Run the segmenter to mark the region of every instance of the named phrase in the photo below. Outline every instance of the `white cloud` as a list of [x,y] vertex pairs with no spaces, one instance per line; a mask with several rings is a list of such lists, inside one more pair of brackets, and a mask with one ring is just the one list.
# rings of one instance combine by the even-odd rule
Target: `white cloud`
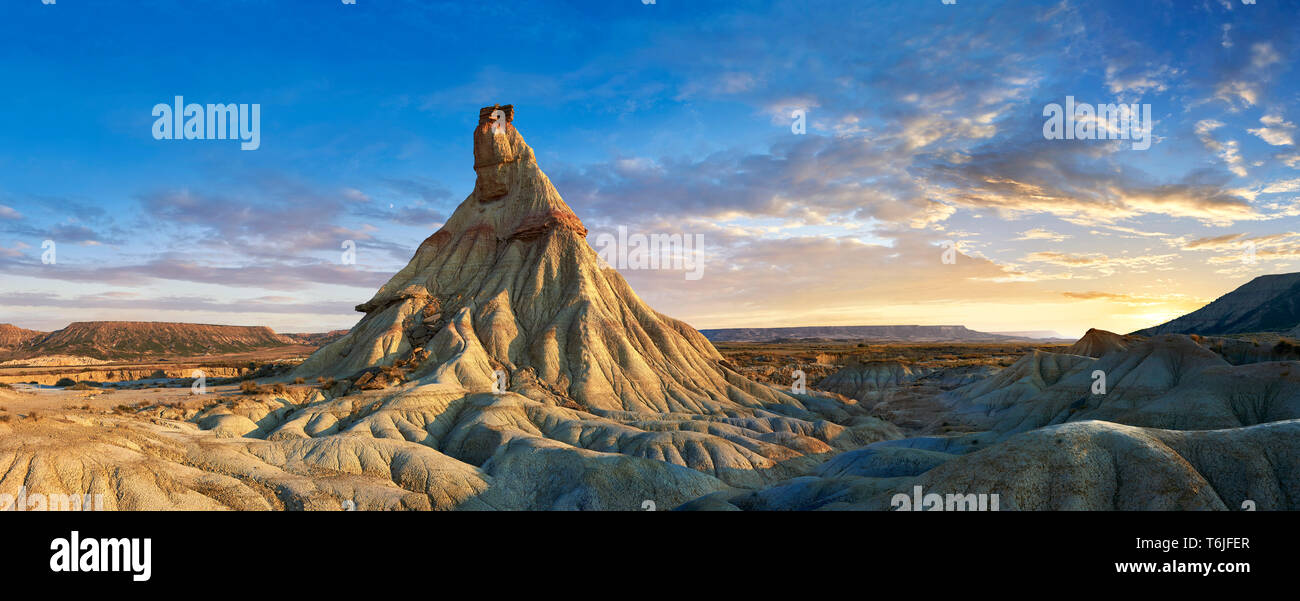
[[1258,136],[1270,145],[1280,146],[1293,144],[1293,133],[1296,127],[1293,123],[1287,122],[1279,115],[1266,115],[1260,119],[1264,127],[1247,130],[1252,134]]
[[1054,232],[1041,228],[1035,228],[1020,233],[1020,237],[1015,240],[1050,240],[1056,242],[1062,241],[1071,237],[1071,236]]
[[1179,76],[1181,72],[1166,65],[1138,70],[1129,70],[1128,72],[1114,65],[1109,65],[1106,69],[1105,77],[1106,83],[1112,93],[1117,94],[1125,92],[1131,92],[1142,94],[1149,91],[1162,92],[1168,88],[1168,81]]
[[1247,171],[1244,166],[1243,161],[1238,150],[1238,143],[1234,140],[1228,140],[1224,142],[1219,142],[1212,137],[1211,132],[1223,127],[1223,123],[1217,120],[1207,119],[1198,122],[1195,126],[1195,132],[1206,148],[1216,153],[1227,164],[1230,171],[1241,178],[1247,176]]
[[1291,179],[1271,183],[1262,190],[1261,193],[1280,193],[1300,191],[1300,179]]
[[1250,82],[1236,80],[1238,81],[1228,81],[1221,83],[1216,87],[1215,94],[1215,98],[1235,106],[1235,101],[1240,100],[1250,107],[1257,103],[1260,94],[1258,86]]
[[1275,50],[1270,42],[1260,42],[1252,45],[1252,67],[1259,69],[1281,62],[1281,55]]

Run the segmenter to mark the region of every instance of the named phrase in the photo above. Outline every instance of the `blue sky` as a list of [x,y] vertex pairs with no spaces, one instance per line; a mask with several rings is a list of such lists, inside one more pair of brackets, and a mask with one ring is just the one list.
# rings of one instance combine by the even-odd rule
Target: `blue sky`
[[[692,282],[673,272],[624,272],[651,306],[701,327],[956,322],[987,331],[1054,329],[1072,336],[1091,326],[1128,331],[1183,313],[1262,273],[1297,270],[1300,164],[1294,123],[1300,119],[1296,2],[1214,0],[873,2],[600,2],[442,3],[384,0],[121,2],[12,0],[0,25],[0,234],[0,321],[45,330],[86,319],[134,319],[268,325],[285,332],[347,328],[360,316],[351,310],[397,269],[473,188],[470,134],[481,105],[513,103],[517,124],[560,192],[595,234],[623,225],[635,231],[705,234],[706,277]],[[1043,139],[1043,108],[1069,95],[1084,103],[1149,103],[1154,119],[1152,148],[1134,151],[1126,141]],[[234,141],[153,139],[151,109],[179,95],[188,102],[261,104],[261,147],[247,152]],[[951,239],[962,252],[954,265],[940,263],[941,243]],[[341,241],[357,241],[357,265],[339,263]],[[806,110],[807,134],[791,132],[791,111]],[[57,264],[41,263],[43,240],[57,242]],[[1254,243],[1257,261],[1241,261],[1244,243]]]

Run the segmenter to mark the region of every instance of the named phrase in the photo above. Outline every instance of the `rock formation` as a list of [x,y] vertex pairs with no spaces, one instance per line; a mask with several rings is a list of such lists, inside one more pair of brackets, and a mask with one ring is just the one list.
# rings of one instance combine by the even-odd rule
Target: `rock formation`
[[1260,276],[1198,310],[1163,324],[1135,332],[1143,336],[1174,333],[1183,334],[1217,335],[1262,332],[1287,332],[1300,328],[1300,273]]
[[946,510],[953,509],[952,500],[974,495],[998,495],[999,510],[1239,510],[1248,499],[1260,510],[1300,510],[1300,419],[1241,428],[1207,431],[1175,431],[1134,427],[1101,421],[1074,422],[1025,432],[986,449],[954,453],[882,443],[835,458],[809,477],[791,480],[756,491],[723,490],[692,501],[682,508],[699,510],[891,510],[895,494],[911,495],[915,489],[942,496]]
[[1143,339],[1141,336],[1129,335],[1121,335],[1093,328],[1087,331],[1085,335],[1065,350],[1064,352],[1068,354],[1099,358],[1111,353],[1125,350]]
[[913,368],[898,361],[868,361],[853,363],[844,367],[817,383],[819,389],[837,393],[862,401],[877,402],[881,400],[890,392],[913,381],[929,372],[924,368]]
[[728,486],[753,488],[806,472],[831,453],[901,436],[901,432],[852,401],[834,395],[789,393],[745,379],[725,364],[716,349],[695,329],[646,307],[615,269],[603,268],[585,239],[586,229],[550,183],[513,122],[514,110],[509,106],[484,108],[473,134],[475,188],[442,227],[421,244],[409,264],[356,309],[365,314],[346,336],[323,347],[285,378],[323,381],[323,389],[301,399],[270,398],[206,411],[192,421],[218,437],[259,440],[309,449],[340,438],[365,446],[364,439],[417,446],[479,476],[490,490],[474,499],[502,508],[639,508],[642,498],[667,506]]
[[[1229,428],[1300,418],[1300,372],[1292,362],[1271,362],[1234,366],[1186,336],[1169,335],[1152,338],[1129,349],[1108,354],[1099,359],[1037,351],[992,378],[953,391],[944,396],[962,419],[975,426],[1002,432],[1019,432],[1065,422],[1098,419],[1130,425],[1183,430]],[[1104,388],[1096,386],[1104,378]]]
[[80,356],[103,360],[122,359],[134,359],[169,355],[186,356],[240,352],[285,346],[296,342],[278,335],[269,328],[260,326],[237,326],[156,322],[98,321],[94,322],[75,322],[62,329],[30,339],[8,356],[20,358],[60,355]]
[[[408,380],[459,387],[466,392],[491,392],[497,370],[505,371],[512,391],[534,386],[581,409],[718,414],[735,405],[759,409],[771,403],[801,409],[799,400],[744,379],[718,364],[721,356],[697,331],[646,306],[614,269],[601,269],[595,251],[585,242],[586,229],[537,165],[533,152],[513,124],[513,107],[485,107],[473,135],[476,181],[474,190],[440,229],[421,244],[412,261],[357,310],[366,314],[348,335],[316,352],[295,374],[305,377],[351,378],[364,369],[405,362]],[[504,123],[491,120],[496,110],[503,112]]]
[[13,351],[23,348],[32,342],[46,335],[45,332],[24,329],[8,324],[0,324],[0,352]]

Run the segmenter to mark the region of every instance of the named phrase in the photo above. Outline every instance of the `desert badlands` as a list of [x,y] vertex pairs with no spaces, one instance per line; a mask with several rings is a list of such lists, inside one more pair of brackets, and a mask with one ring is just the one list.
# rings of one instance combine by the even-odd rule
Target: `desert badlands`
[[[0,492],[15,499],[26,490],[97,496],[105,509],[362,510],[400,509],[535,510],[885,510],[931,504],[923,494],[939,493],[948,509],[1031,510],[1300,509],[1300,365],[1288,338],[1296,324],[1294,276],[1276,276],[1178,321],[1127,336],[1094,330],[1073,345],[1018,346],[1002,361],[948,364],[851,355],[861,349],[816,359],[824,376],[797,387],[783,370],[738,365],[699,331],[646,305],[616,270],[603,265],[586,239],[587,229],[553,187],[515,125],[513,106],[483,107],[473,134],[474,190],[403,268],[356,310],[364,314],[354,327],[302,360],[253,370],[232,366],[201,383],[185,373],[163,373],[132,385],[31,386],[18,375],[0,389]],[[218,349],[224,353],[299,342],[258,330],[238,332]],[[64,333],[59,356],[85,356],[84,340]],[[17,330],[2,332],[15,349],[41,336]],[[982,344],[1011,344],[1006,337],[984,337]],[[78,370],[101,369],[92,356]]]

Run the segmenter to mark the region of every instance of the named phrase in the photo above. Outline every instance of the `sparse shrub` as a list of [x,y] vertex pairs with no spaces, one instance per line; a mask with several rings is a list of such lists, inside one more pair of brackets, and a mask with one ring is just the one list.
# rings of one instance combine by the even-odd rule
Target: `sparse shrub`
[[74,386],[78,383],[70,378],[61,378],[56,382],[55,387],[70,387]]
[[301,385],[305,384],[305,379],[301,377],[295,378],[295,379],[293,383],[296,385]]
[[13,388],[10,384],[6,383],[0,382],[0,389],[11,389]]
[[5,414],[4,415],[0,415],[0,423],[7,423],[11,421],[12,417],[11,415]]
[[94,388],[86,382],[78,382],[69,389],[79,391],[90,390]]
[[41,417],[38,411],[29,411],[26,417],[33,421],[38,421]]
[[1294,344],[1287,340],[1283,339],[1276,344],[1273,349],[1275,353],[1283,355],[1288,355],[1296,352],[1297,348]]
[[245,380],[240,385],[239,389],[242,394],[251,395],[261,394],[263,391],[261,387],[251,380]]

